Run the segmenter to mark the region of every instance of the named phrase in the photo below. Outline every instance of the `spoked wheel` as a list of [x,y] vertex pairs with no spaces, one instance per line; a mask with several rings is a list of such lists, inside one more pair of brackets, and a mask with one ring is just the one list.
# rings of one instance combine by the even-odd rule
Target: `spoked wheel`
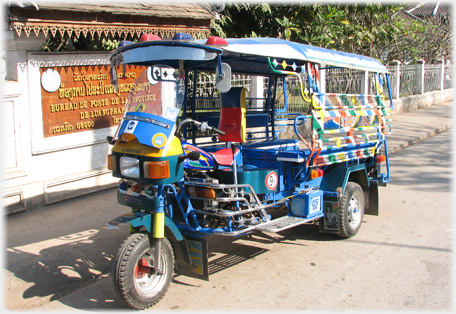
[[354,236],[360,229],[364,213],[365,203],[364,198],[364,194],[362,188],[356,183],[352,182],[348,182],[346,187],[345,192],[341,199],[339,209],[340,209],[339,214],[340,227],[338,235],[344,238],[349,238]]
[[154,258],[155,246],[151,246],[148,235],[143,233],[136,233],[127,238],[119,249],[113,274],[116,291],[123,302],[128,306],[137,309],[145,309],[155,304],[162,299],[166,292],[172,279],[174,266],[174,255],[170,242],[164,237],[161,247],[161,262],[162,274],[157,273],[155,267]]

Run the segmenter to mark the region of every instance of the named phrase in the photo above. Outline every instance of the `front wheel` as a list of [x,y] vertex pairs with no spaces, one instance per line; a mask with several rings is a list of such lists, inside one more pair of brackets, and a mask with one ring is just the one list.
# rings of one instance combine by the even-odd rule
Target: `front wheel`
[[343,238],[349,238],[354,236],[360,229],[364,213],[365,203],[364,198],[364,194],[362,188],[356,183],[352,182],[348,182],[345,189],[345,192],[341,199],[339,209],[339,218],[340,224],[339,231],[338,235]]
[[127,238],[119,249],[113,274],[115,288],[118,295],[125,304],[130,307],[136,309],[145,309],[155,304],[162,299],[166,292],[172,279],[174,267],[174,256],[172,246],[165,237],[162,241],[160,258],[161,262],[162,274],[155,273],[154,258],[155,246],[149,242],[149,234],[141,233],[136,233],[131,235]]

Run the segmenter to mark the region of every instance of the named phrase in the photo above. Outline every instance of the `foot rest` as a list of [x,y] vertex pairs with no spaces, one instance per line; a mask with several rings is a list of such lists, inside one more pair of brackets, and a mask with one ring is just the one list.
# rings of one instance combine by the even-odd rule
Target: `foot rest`
[[312,221],[314,219],[308,219],[297,217],[285,216],[273,220],[269,222],[256,226],[256,230],[257,230],[276,233],[305,223],[308,222]]

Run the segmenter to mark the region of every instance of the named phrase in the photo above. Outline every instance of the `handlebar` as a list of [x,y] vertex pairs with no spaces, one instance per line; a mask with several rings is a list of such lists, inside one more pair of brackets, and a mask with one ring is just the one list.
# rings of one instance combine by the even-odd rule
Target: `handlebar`
[[225,132],[214,127],[209,126],[207,123],[208,122],[201,122],[191,119],[186,119],[182,121],[181,121],[177,127],[176,132],[176,134],[180,134],[180,132],[183,126],[190,123],[194,124],[203,132],[207,131],[211,131],[218,134],[223,135],[225,135]]

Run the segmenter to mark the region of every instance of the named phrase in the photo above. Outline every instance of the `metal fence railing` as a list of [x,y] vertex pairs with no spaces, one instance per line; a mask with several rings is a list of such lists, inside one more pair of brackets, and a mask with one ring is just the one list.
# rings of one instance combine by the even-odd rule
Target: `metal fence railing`
[[[390,73],[390,82],[394,98],[421,94],[427,92],[450,88],[452,87],[452,65],[440,63],[427,65],[423,62],[415,65],[390,64],[387,68]],[[326,70],[324,92],[334,94],[365,94],[376,94],[376,88],[374,74],[370,72],[367,80],[368,90],[364,88],[365,72],[357,70],[333,68]],[[211,110],[218,111],[220,107],[219,94],[215,85],[215,74],[207,73],[199,73],[196,82],[191,79],[189,83],[189,98],[195,97],[197,109]],[[243,86],[247,88],[247,108],[251,110],[259,110],[265,106],[268,90],[268,77],[261,78],[258,86],[254,89],[253,77],[246,75],[232,74],[232,86]],[[302,100],[300,93],[299,82],[296,77],[288,76],[287,81],[288,106],[300,112],[309,106]],[[278,80],[275,102],[275,108],[281,110],[284,106],[284,94],[282,81]],[[384,96],[388,99],[386,80],[383,81]],[[308,85],[306,75],[302,75],[304,85]],[[399,88],[399,96],[397,91]]]
[[427,92],[450,88],[452,87],[452,64],[445,64],[441,62],[437,64],[426,64],[422,61],[416,64],[410,65],[402,65],[399,63],[393,63],[388,66],[388,70],[390,71],[390,79],[393,92],[393,97],[396,98],[413,95],[418,95]]

